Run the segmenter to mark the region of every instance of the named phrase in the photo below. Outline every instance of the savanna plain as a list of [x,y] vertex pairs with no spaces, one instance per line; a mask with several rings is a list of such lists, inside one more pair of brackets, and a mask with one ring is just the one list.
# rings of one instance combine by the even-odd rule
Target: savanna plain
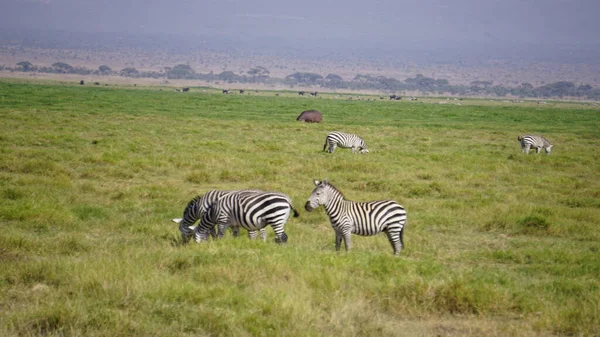
[[[517,104],[466,99],[459,105],[405,101],[341,99],[325,94],[317,98],[300,97],[293,92],[266,92],[226,95],[211,89],[195,87],[186,93],[154,87],[96,86],[0,79],[0,336],[595,336],[600,335],[600,110],[579,103]],[[288,244],[278,246],[270,229],[267,242],[228,235],[220,240],[182,245],[177,225],[170,220],[181,216],[187,201],[211,189],[236,189],[255,188],[288,193],[301,216],[287,221]],[[323,208],[307,213],[303,207],[313,188],[313,179],[327,179],[352,200],[394,199],[407,209],[408,221],[404,234],[405,249],[396,258],[384,234],[372,237],[354,237],[351,252],[334,250],[334,234]],[[326,134],[334,129],[363,136],[371,152],[362,156],[339,148],[333,155],[322,151]],[[543,134],[555,145],[551,154],[522,153],[516,136],[524,133]],[[323,124],[305,124],[294,121],[301,111],[316,108],[324,113]]]

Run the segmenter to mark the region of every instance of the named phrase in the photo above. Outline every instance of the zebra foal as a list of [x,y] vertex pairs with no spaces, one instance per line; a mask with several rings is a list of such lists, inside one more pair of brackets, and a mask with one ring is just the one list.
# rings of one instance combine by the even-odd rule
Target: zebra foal
[[267,226],[271,226],[275,234],[277,243],[287,243],[288,237],[284,230],[284,226],[293,210],[294,218],[300,214],[292,207],[290,198],[281,193],[271,192],[245,192],[243,193],[229,193],[211,204],[200,220],[199,224],[195,230],[195,237],[197,242],[206,241],[211,233],[211,229],[218,225],[219,231],[219,236],[221,236],[225,229],[230,226],[235,227],[241,227],[249,231],[263,230]]
[[404,246],[403,241],[403,231],[407,218],[405,208],[392,200],[380,200],[368,202],[357,202],[345,199],[343,194],[326,180],[320,181],[314,180],[315,187],[305,205],[305,209],[310,212],[319,206],[323,205],[335,232],[335,249],[340,250],[342,239],[345,244],[346,251],[351,250],[351,233],[363,236],[371,236],[381,232],[385,232],[392,247],[394,255],[398,255]]
[[531,148],[535,148],[538,154],[543,148],[547,154],[550,154],[553,146],[547,139],[541,136],[533,135],[525,135],[523,136],[518,136],[517,138],[521,145],[522,152],[528,154]]
[[369,151],[365,142],[362,138],[354,134],[347,133],[336,131],[334,131],[329,133],[326,137],[323,149],[323,151],[327,151],[331,153],[335,152],[336,147],[345,148],[351,148],[354,154],[358,150],[360,154],[368,153]]

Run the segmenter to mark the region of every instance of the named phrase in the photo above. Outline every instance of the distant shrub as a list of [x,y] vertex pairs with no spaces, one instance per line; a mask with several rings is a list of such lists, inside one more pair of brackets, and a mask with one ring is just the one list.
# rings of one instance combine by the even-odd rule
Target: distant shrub
[[490,231],[498,229],[502,229],[500,230],[506,229],[510,227],[509,222],[505,219],[501,219],[497,218],[489,221],[485,223],[481,226],[481,230],[486,231]]
[[567,206],[573,208],[600,208],[600,200],[599,200],[595,198],[573,198],[563,201],[563,203]]
[[2,194],[4,197],[5,198],[9,200],[14,200],[21,199],[23,196],[24,198],[24,193],[16,189],[12,188],[7,188],[9,189],[5,189]]
[[547,231],[550,229],[550,225],[545,218],[535,215],[530,215],[516,222],[519,227],[520,227],[522,232],[531,234],[536,233],[542,231]]
[[193,172],[187,175],[186,177],[186,181],[193,183],[199,184],[202,183],[209,183],[212,181],[212,177],[209,172],[203,171],[193,171]]

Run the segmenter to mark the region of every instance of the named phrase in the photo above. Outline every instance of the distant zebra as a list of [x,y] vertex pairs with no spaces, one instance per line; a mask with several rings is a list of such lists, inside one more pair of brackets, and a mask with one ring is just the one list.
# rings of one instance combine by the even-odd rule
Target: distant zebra
[[362,138],[354,134],[345,133],[337,131],[334,131],[329,133],[326,137],[323,149],[323,151],[327,151],[330,153],[334,153],[337,146],[341,148],[352,148],[352,152],[355,153],[358,149],[361,154],[370,152],[369,151],[365,142]]
[[[203,215],[210,206],[216,201],[227,194],[239,192],[241,191],[211,190],[204,194],[193,198],[186,206],[183,213],[183,218],[176,218],[171,221],[178,223],[183,243],[187,243],[194,235],[196,226],[195,224]],[[214,239],[217,235],[214,227],[210,229],[209,233]],[[261,237],[264,235],[266,239],[266,231],[261,231]],[[234,236],[237,236],[238,232],[233,228]],[[248,235],[256,236],[256,233],[250,234]],[[257,190],[247,190],[250,191],[259,191]]]
[[284,226],[293,210],[294,217],[298,217],[298,212],[294,209],[289,198],[281,193],[271,192],[259,192],[251,193],[231,193],[224,196],[212,204],[203,215],[197,228],[195,229],[196,241],[199,242],[207,240],[211,230],[216,224],[219,228],[219,236],[229,226],[239,226],[249,231],[254,231],[263,229],[267,226],[271,226],[275,234],[277,243],[287,243],[288,237],[284,230]]
[[542,147],[548,155],[552,151],[553,146],[547,139],[541,136],[531,135],[524,135],[517,138],[521,145],[522,152],[528,154],[531,148],[535,148],[537,153],[541,152]]
[[381,232],[385,232],[394,251],[394,255],[398,255],[404,246],[403,241],[403,231],[407,218],[405,208],[392,200],[382,200],[367,202],[358,202],[347,200],[340,191],[326,180],[320,182],[315,179],[314,183],[316,187],[305,204],[305,209],[310,212],[319,206],[323,205],[335,232],[335,249],[339,250],[343,239],[348,252],[351,248],[351,233],[363,236],[371,236]]

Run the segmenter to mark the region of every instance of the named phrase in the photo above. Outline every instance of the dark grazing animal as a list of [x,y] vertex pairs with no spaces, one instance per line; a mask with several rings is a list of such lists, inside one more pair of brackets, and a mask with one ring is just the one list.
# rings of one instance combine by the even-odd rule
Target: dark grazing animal
[[310,212],[319,206],[323,205],[335,232],[335,249],[339,250],[343,239],[348,252],[351,248],[351,234],[370,236],[385,232],[393,249],[394,255],[398,255],[403,247],[403,230],[406,224],[407,216],[404,207],[392,200],[380,200],[368,202],[358,202],[347,200],[340,191],[326,180],[320,181],[314,180],[315,188],[305,205],[305,209]]
[[229,94],[229,90],[227,89],[223,89],[222,92],[224,94]]
[[320,123],[322,120],[322,114],[320,111],[316,110],[308,110],[304,111],[298,116],[296,120],[308,123]]

